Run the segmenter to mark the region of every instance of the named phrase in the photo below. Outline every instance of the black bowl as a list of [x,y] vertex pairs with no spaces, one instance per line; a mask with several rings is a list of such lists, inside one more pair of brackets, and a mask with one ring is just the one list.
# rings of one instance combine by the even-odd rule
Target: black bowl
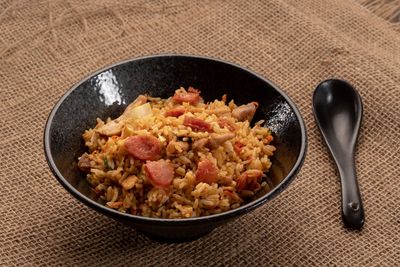
[[[176,241],[192,239],[210,232],[216,227],[257,207],[271,199],[282,191],[294,178],[300,169],[305,157],[306,147],[306,132],[302,117],[294,104],[286,94],[269,81],[250,71],[239,66],[219,60],[203,57],[183,55],[158,55],[127,60],[101,70],[84,79],[68,91],[57,103],[50,114],[45,128],[44,147],[48,165],[59,182],[76,198],[93,209],[124,223],[128,223],[143,233],[156,238]],[[85,178],[85,174],[79,171],[76,165],[78,157],[85,151],[82,136],[84,130],[95,126],[97,116],[103,119],[110,117],[114,118],[121,114],[125,107],[140,94],[148,93],[153,96],[170,97],[179,86],[187,87],[192,86],[201,90],[203,98],[207,101],[219,98],[225,93],[238,104],[244,104],[256,100],[260,105],[253,121],[264,119],[266,124],[274,133],[274,145],[278,148],[272,160],[273,164],[269,174],[274,187],[271,191],[261,193],[252,201],[236,209],[219,214],[201,217],[184,219],[167,219],[151,218],[121,213],[105,206],[91,189]]]

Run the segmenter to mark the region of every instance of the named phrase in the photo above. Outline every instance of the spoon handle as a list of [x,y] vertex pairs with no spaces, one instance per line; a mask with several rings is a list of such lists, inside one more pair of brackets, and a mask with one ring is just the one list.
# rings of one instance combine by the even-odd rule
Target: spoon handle
[[347,228],[356,229],[361,229],[364,223],[364,211],[362,203],[358,185],[356,175],[354,156],[350,157],[343,157],[339,160],[336,161],[341,181],[342,197],[342,218],[344,223]]

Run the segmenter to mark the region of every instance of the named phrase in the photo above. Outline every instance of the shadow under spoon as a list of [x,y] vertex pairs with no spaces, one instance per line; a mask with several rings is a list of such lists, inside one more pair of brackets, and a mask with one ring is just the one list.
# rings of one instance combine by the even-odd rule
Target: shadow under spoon
[[320,83],[315,90],[313,96],[313,110],[315,119],[324,139],[335,162],[340,176],[342,196],[342,217],[345,227],[353,229],[361,229],[364,223],[364,211],[357,181],[355,166],[355,150],[362,117],[362,104],[361,99],[357,91],[348,83],[342,80],[332,79]]

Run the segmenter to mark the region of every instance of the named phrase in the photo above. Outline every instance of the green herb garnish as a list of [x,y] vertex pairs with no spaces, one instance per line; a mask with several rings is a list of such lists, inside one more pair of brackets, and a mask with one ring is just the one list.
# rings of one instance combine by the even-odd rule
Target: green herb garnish
[[112,169],[110,165],[109,164],[108,160],[105,156],[103,159],[103,161],[104,165],[107,170],[111,170]]

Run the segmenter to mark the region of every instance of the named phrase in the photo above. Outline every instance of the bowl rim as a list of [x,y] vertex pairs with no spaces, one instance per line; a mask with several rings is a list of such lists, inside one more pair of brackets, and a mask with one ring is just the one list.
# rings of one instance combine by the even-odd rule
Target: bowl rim
[[[104,67],[88,75],[75,84],[67,91],[62,95],[52,109],[47,119],[44,132],[43,142],[46,161],[50,169],[61,185],[71,194],[80,201],[90,207],[100,212],[113,217],[117,217],[124,220],[131,220],[144,223],[161,223],[185,225],[194,222],[199,222],[215,220],[224,220],[252,210],[256,208],[275,197],[286,188],[299,172],[304,162],[307,148],[307,139],[306,128],[302,117],[297,107],[287,94],[284,92],[272,82],[251,70],[234,63],[212,57],[186,54],[168,54],[163,54],[149,55],[127,59]],[[197,217],[176,219],[148,217],[119,212],[91,199],[80,192],[67,181],[58,169],[53,159],[50,147],[50,132],[53,119],[59,108],[67,97],[82,84],[91,78],[114,67],[136,61],[151,59],[161,57],[174,57],[198,59],[226,64],[246,72],[252,75],[266,83],[279,93],[285,99],[292,109],[295,114],[300,127],[301,137],[301,145],[298,157],[294,165],[286,177],[273,189],[264,195],[246,204],[235,209],[229,210],[221,213]]]

